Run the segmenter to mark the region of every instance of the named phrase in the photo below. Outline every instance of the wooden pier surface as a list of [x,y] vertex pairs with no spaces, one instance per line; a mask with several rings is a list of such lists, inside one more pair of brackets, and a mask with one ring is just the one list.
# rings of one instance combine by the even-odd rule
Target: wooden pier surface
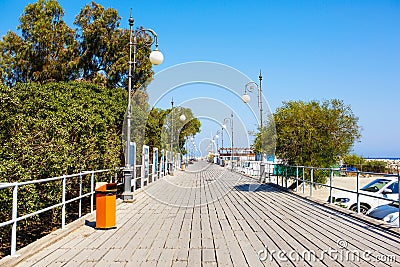
[[94,230],[95,214],[89,216],[63,238],[56,239],[51,235],[40,240],[18,252],[20,256],[16,258],[7,257],[0,261],[0,265],[15,266],[400,266],[400,237],[396,234],[385,231],[367,223],[350,217],[268,184],[260,184],[253,179],[245,177],[218,166],[201,161],[189,166],[186,171],[175,171],[175,176],[167,176],[151,184],[135,194],[135,203],[119,203],[117,207],[117,228],[110,230]]

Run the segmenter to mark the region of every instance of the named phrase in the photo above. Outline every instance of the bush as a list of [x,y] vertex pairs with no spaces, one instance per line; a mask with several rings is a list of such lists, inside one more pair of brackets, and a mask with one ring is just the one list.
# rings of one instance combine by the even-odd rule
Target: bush
[[[41,179],[68,174],[77,173],[83,170],[94,170],[121,166],[122,153],[121,130],[127,103],[126,91],[120,89],[109,89],[91,84],[78,82],[50,83],[43,85],[33,83],[19,84],[11,88],[0,84],[0,182],[10,183]],[[48,207],[61,201],[62,187],[59,182],[50,182],[20,187],[18,194],[18,212],[19,216]],[[0,189],[0,222],[9,220],[12,200],[10,189]],[[50,226],[56,222],[51,218],[59,218],[60,209],[55,209],[48,213],[35,216],[31,220],[18,223],[20,229],[31,223],[42,223],[43,228],[46,223]],[[67,184],[67,192],[74,193],[77,186],[78,180]],[[0,236],[8,236],[7,229],[0,229]]]
[[375,160],[370,160],[372,161],[367,161],[363,164],[362,169],[363,172],[372,172],[381,173],[385,173],[387,168],[387,163],[383,161]]

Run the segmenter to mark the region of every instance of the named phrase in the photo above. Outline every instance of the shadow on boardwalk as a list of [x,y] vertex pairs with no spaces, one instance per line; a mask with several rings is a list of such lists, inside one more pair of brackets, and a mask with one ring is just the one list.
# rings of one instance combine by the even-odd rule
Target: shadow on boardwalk
[[256,183],[253,183],[249,184],[243,184],[235,186],[234,185],[234,189],[241,191],[256,192],[269,192],[276,191],[277,189],[269,185]]

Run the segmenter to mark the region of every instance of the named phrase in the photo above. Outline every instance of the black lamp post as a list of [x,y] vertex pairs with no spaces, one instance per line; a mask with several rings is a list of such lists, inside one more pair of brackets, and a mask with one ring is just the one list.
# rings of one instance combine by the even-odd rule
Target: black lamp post
[[[260,115],[260,119],[259,130],[261,135],[260,138],[263,139],[263,114],[262,93],[262,76],[261,71],[260,69],[259,80],[259,84],[253,81],[251,81],[245,84],[244,94],[242,97],[242,101],[246,104],[250,102],[250,96],[246,93],[248,92],[252,92],[254,88],[254,85],[257,89],[258,93],[258,104]],[[264,181],[265,166],[264,159],[264,154],[262,151],[261,155],[260,172],[260,182]],[[263,149],[261,146],[261,150]]]
[[[130,28],[129,51],[128,74],[128,96],[127,119],[126,135],[125,160],[125,168],[123,169],[124,175],[124,191],[121,198],[125,201],[133,200],[133,194],[131,190],[131,183],[133,170],[134,166],[134,162],[131,162],[131,156],[130,158],[131,149],[130,145],[131,141],[131,125],[132,107],[131,103],[132,83],[132,71],[135,72],[136,66],[137,40],[137,36],[140,32],[144,33],[148,32],[153,35],[153,37],[150,42],[145,43],[148,47],[155,43],[155,49],[151,52],[149,57],[150,61],[153,65],[158,65],[162,63],[164,58],[162,53],[158,49],[158,37],[156,33],[151,29],[141,29],[135,32],[133,32],[132,28],[134,24],[134,20],[132,16],[132,9],[128,20]],[[132,59],[132,47],[133,49],[133,62]]]

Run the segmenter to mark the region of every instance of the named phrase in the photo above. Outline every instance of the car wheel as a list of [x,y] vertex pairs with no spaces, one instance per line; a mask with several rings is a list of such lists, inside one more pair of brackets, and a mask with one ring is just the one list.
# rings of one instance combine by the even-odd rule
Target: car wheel
[[[363,203],[360,203],[360,213],[362,214],[366,214],[367,212],[370,208],[369,206]],[[356,204],[352,206],[351,205],[350,210],[357,212],[357,204]]]

